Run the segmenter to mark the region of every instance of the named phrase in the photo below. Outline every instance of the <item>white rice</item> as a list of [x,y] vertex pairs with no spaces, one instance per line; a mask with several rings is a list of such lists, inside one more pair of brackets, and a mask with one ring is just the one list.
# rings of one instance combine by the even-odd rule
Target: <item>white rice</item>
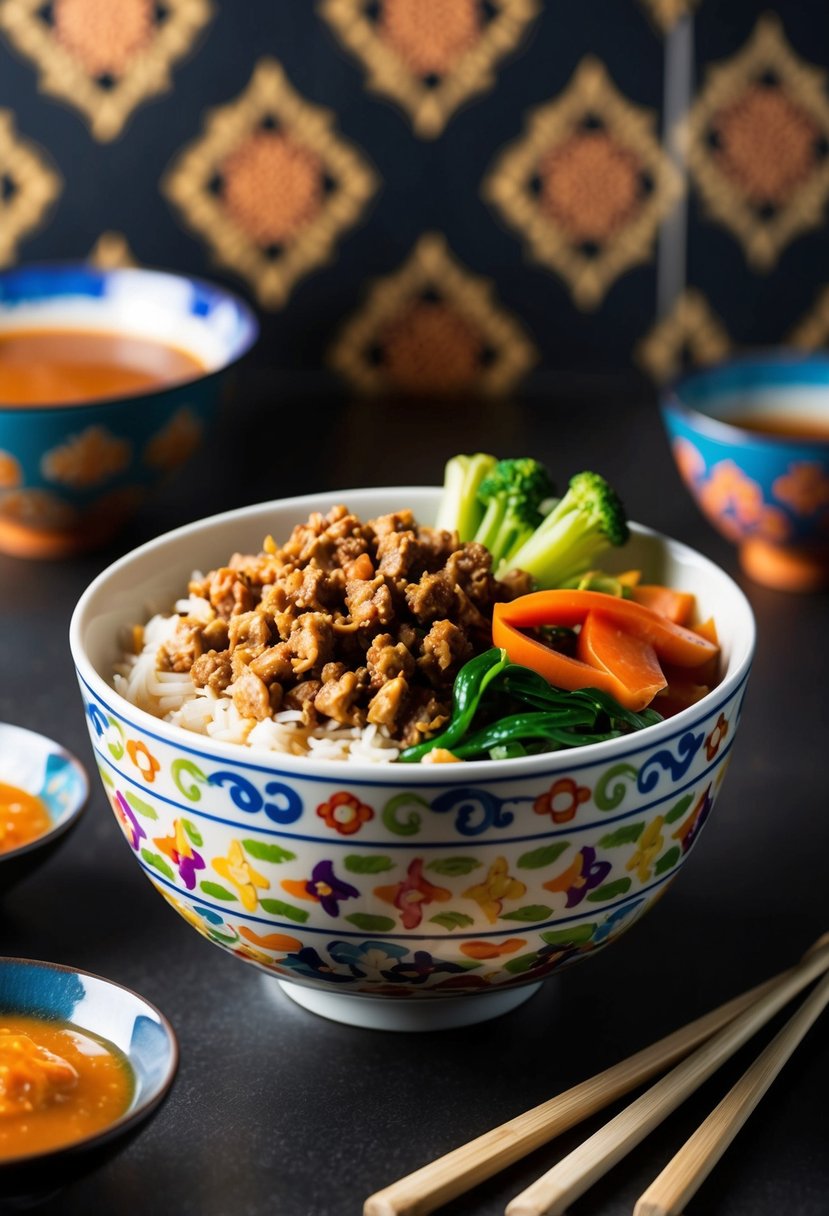
[[[221,693],[205,688],[196,688],[189,674],[158,670],[157,664],[160,647],[175,633],[180,617],[158,613],[150,618],[143,630],[143,648],[137,655],[125,647],[113,676],[113,687],[125,699],[158,718],[189,731],[226,742],[238,743],[259,751],[310,756],[323,759],[350,760],[362,763],[388,763],[397,759],[401,748],[389,735],[387,729],[369,724],[364,728],[344,726],[332,720],[311,730],[302,724],[301,712],[286,709],[265,720],[243,717],[232,702],[233,684]],[[190,596],[176,602],[174,611],[207,624],[215,615],[209,602],[201,597]]]

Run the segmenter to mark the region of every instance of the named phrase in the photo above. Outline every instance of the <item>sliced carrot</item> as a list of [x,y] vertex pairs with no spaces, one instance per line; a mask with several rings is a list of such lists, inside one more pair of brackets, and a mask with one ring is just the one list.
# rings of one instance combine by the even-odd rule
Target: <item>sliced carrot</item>
[[518,629],[542,626],[560,626],[572,628],[583,623],[589,611],[593,611],[614,621],[626,631],[650,643],[661,660],[685,667],[697,667],[718,652],[718,644],[632,600],[608,595],[599,592],[558,589],[531,593],[509,602],[495,605],[493,619]]
[[641,571],[636,569],[633,569],[620,573],[615,576],[618,582],[624,586],[631,588],[639,584],[641,577]]
[[639,584],[631,588],[631,599],[638,603],[666,617],[673,622],[685,626],[691,619],[695,604],[694,594],[678,591],[660,584]]
[[613,696],[628,708],[633,708],[621,699],[624,694],[624,689],[615,677],[576,658],[572,658],[530,637],[498,616],[497,605],[492,624],[493,645],[506,650],[511,661],[536,671],[555,687],[571,691],[576,689],[592,687],[608,693]]
[[714,644],[718,645],[718,636],[714,619],[709,617],[706,621],[694,626],[694,631]]
[[627,707],[638,710],[646,707],[657,693],[668,685],[651,643],[627,631],[608,617],[590,611],[582,624],[578,640],[577,656],[592,667],[606,672],[618,681]]

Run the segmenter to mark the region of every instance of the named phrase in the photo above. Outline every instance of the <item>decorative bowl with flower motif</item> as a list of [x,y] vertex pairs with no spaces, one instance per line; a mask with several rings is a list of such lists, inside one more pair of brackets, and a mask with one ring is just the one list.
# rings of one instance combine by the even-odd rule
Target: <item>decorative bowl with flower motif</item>
[[737,544],[742,567],[753,580],[782,590],[809,591],[829,584],[829,355],[777,351],[744,357],[705,369],[681,380],[663,397],[662,414],[678,470],[701,511],[722,535]]
[[60,557],[105,543],[140,506],[147,494],[185,465],[211,429],[230,368],[252,347],[259,329],[253,314],[241,300],[222,288],[181,275],[138,269],[101,270],[78,264],[54,264],[13,269],[0,274],[0,335],[32,330],[91,331],[160,343],[180,349],[194,359],[195,378],[139,391],[132,395],[53,405],[0,404],[0,551],[23,557]]
[[358,763],[269,753],[184,731],[139,710],[113,690],[112,675],[122,630],[154,611],[168,611],[195,568],[208,571],[234,552],[258,552],[267,534],[283,538],[312,511],[343,503],[363,519],[408,506],[422,524],[435,518],[439,489],[403,487],[341,491],[257,505],[207,519],[160,537],[113,564],[88,587],[72,615],[71,642],[95,759],[126,842],[152,885],[199,933],[274,977],[298,1003],[338,1020],[393,1029],[436,1028],[482,1021],[519,1005],[546,977],[608,945],[639,918],[678,874],[713,807],[735,739],[754,647],[753,613],[739,587],[708,558],[636,524],[618,561],[695,594],[702,617],[714,616],[722,645],[723,679],[696,705],[640,733],[571,750],[505,760],[431,765]]

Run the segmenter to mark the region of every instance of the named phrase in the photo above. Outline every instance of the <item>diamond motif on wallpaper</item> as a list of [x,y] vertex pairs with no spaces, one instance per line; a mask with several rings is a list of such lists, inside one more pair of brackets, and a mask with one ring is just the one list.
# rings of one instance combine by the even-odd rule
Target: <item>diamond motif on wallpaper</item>
[[357,222],[378,185],[377,176],[359,152],[334,131],[334,114],[304,100],[291,86],[277,61],[261,59],[245,91],[235,100],[208,113],[203,133],[178,155],[161,186],[180,212],[185,223],[206,241],[217,261],[246,279],[263,307],[282,307],[298,279],[330,260],[340,235]]
[[407,261],[398,271],[373,283],[365,304],[347,324],[328,357],[332,366],[360,391],[373,392],[395,389],[415,395],[499,394],[511,390],[537,360],[536,350],[518,323],[494,301],[490,281],[473,275],[454,259],[443,236],[433,233],[422,236]]
[[654,135],[655,116],[620,95],[601,62],[590,56],[582,61],[562,95],[531,112],[525,132],[501,152],[482,186],[483,197],[495,207],[506,222],[523,236],[533,258],[564,278],[577,305],[586,310],[597,306],[615,280],[628,269],[651,258],[658,227],[683,192],[680,174]]
[[700,4],[702,0],[639,0],[648,12],[652,20],[661,32],[668,34],[678,23],[681,19],[691,14]]
[[824,286],[819,292],[814,305],[800,321],[791,332],[789,336],[789,344],[795,347],[806,350],[816,350],[829,345],[829,286]]
[[125,235],[121,232],[109,230],[102,232],[87,256],[87,261],[98,269],[107,270],[136,267],[137,263]]
[[708,365],[726,356],[732,345],[723,323],[710,307],[704,295],[695,288],[686,288],[676,300],[670,312],[656,322],[634,352],[637,361],[658,383],[663,383],[692,367]]
[[17,51],[38,65],[40,91],[56,96],[78,109],[86,119],[95,138],[105,142],[117,137],[135,108],[146,99],[171,87],[171,70],[177,61],[193,50],[198,36],[214,14],[213,0],[75,0],[5,0],[0,6],[0,28]]
[[61,179],[49,165],[39,149],[16,133],[12,113],[0,109],[0,265],[6,265],[14,260],[19,242],[28,233],[40,224],[49,208],[60,193],[62,185]]
[[460,106],[471,97],[492,88],[499,62],[514,50],[541,7],[537,0],[446,0],[321,0],[320,11],[347,49],[359,58],[366,70],[368,88],[398,103],[407,112],[416,134],[424,138],[437,137]]
[[760,19],[750,40],[738,54],[709,70],[706,81],[693,106],[681,137],[691,174],[711,217],[726,227],[740,242],[751,267],[768,272],[794,237],[823,223],[829,191],[829,104],[825,89],[826,74],[805,62],[788,46],[778,17],[769,14]]

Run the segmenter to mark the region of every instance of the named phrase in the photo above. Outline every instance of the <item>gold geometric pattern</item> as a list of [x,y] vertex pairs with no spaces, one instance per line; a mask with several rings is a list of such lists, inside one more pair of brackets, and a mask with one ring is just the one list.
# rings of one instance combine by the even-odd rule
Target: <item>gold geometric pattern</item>
[[87,261],[96,268],[103,270],[121,269],[135,267],[137,263],[126,237],[122,232],[107,230],[101,234],[87,256]]
[[674,28],[681,19],[691,14],[702,0],[641,0],[648,12],[653,22],[662,33],[667,34]]
[[826,74],[805,62],[788,46],[778,17],[768,13],[758,21],[753,34],[739,54],[709,70],[705,84],[693,105],[680,137],[690,170],[711,217],[726,227],[741,243],[749,264],[758,272],[773,268],[783,250],[798,235],[822,224],[829,191],[829,104],[825,88]]
[[358,57],[366,70],[368,88],[398,103],[409,116],[416,134],[422,138],[436,138],[462,103],[493,86],[498,62],[513,51],[540,9],[539,0],[491,0],[485,5],[475,0],[381,0],[371,5],[364,0],[321,0],[320,11],[347,49]]
[[814,305],[795,327],[789,337],[789,344],[797,348],[809,351],[819,349],[829,344],[829,286],[824,286],[820,291]]
[[282,307],[298,279],[331,259],[339,236],[359,219],[379,180],[362,156],[334,130],[334,114],[304,100],[290,85],[280,64],[268,58],[259,61],[247,87],[237,99],[209,113],[203,133],[180,153],[162,182],[162,189],[179,210],[185,222],[206,241],[217,261],[244,277],[264,307]]
[[95,138],[104,143],[117,137],[135,108],[148,97],[170,89],[172,65],[192,51],[198,36],[215,12],[212,0],[165,0],[161,5],[149,0],[11,0],[5,0],[0,7],[0,26],[16,50],[38,66],[40,91],[57,97],[77,108],[86,119]]
[[47,210],[60,193],[62,182],[57,174],[46,162],[40,150],[15,133],[13,118],[10,112],[0,109],[0,265],[6,265],[14,260],[19,241],[42,221]]
[[517,322],[494,301],[490,282],[469,273],[453,257],[442,234],[423,234],[405,264],[396,272],[375,282],[362,309],[346,325],[330,354],[329,363],[360,391],[373,393],[396,389],[412,395],[502,394],[510,391],[536,361],[536,350]]
[[704,295],[695,288],[686,288],[677,299],[669,313],[656,322],[634,352],[636,360],[657,383],[665,383],[689,368],[708,365],[725,357],[730,351],[732,344],[721,320],[711,309]]
[[619,94],[602,63],[590,56],[582,61],[562,95],[531,112],[525,133],[502,151],[482,187],[485,199],[495,206],[505,221],[523,235],[534,259],[558,273],[566,282],[578,307],[584,309],[596,308],[613,282],[632,266],[650,259],[658,227],[682,193],[681,177],[654,135],[654,115]]

